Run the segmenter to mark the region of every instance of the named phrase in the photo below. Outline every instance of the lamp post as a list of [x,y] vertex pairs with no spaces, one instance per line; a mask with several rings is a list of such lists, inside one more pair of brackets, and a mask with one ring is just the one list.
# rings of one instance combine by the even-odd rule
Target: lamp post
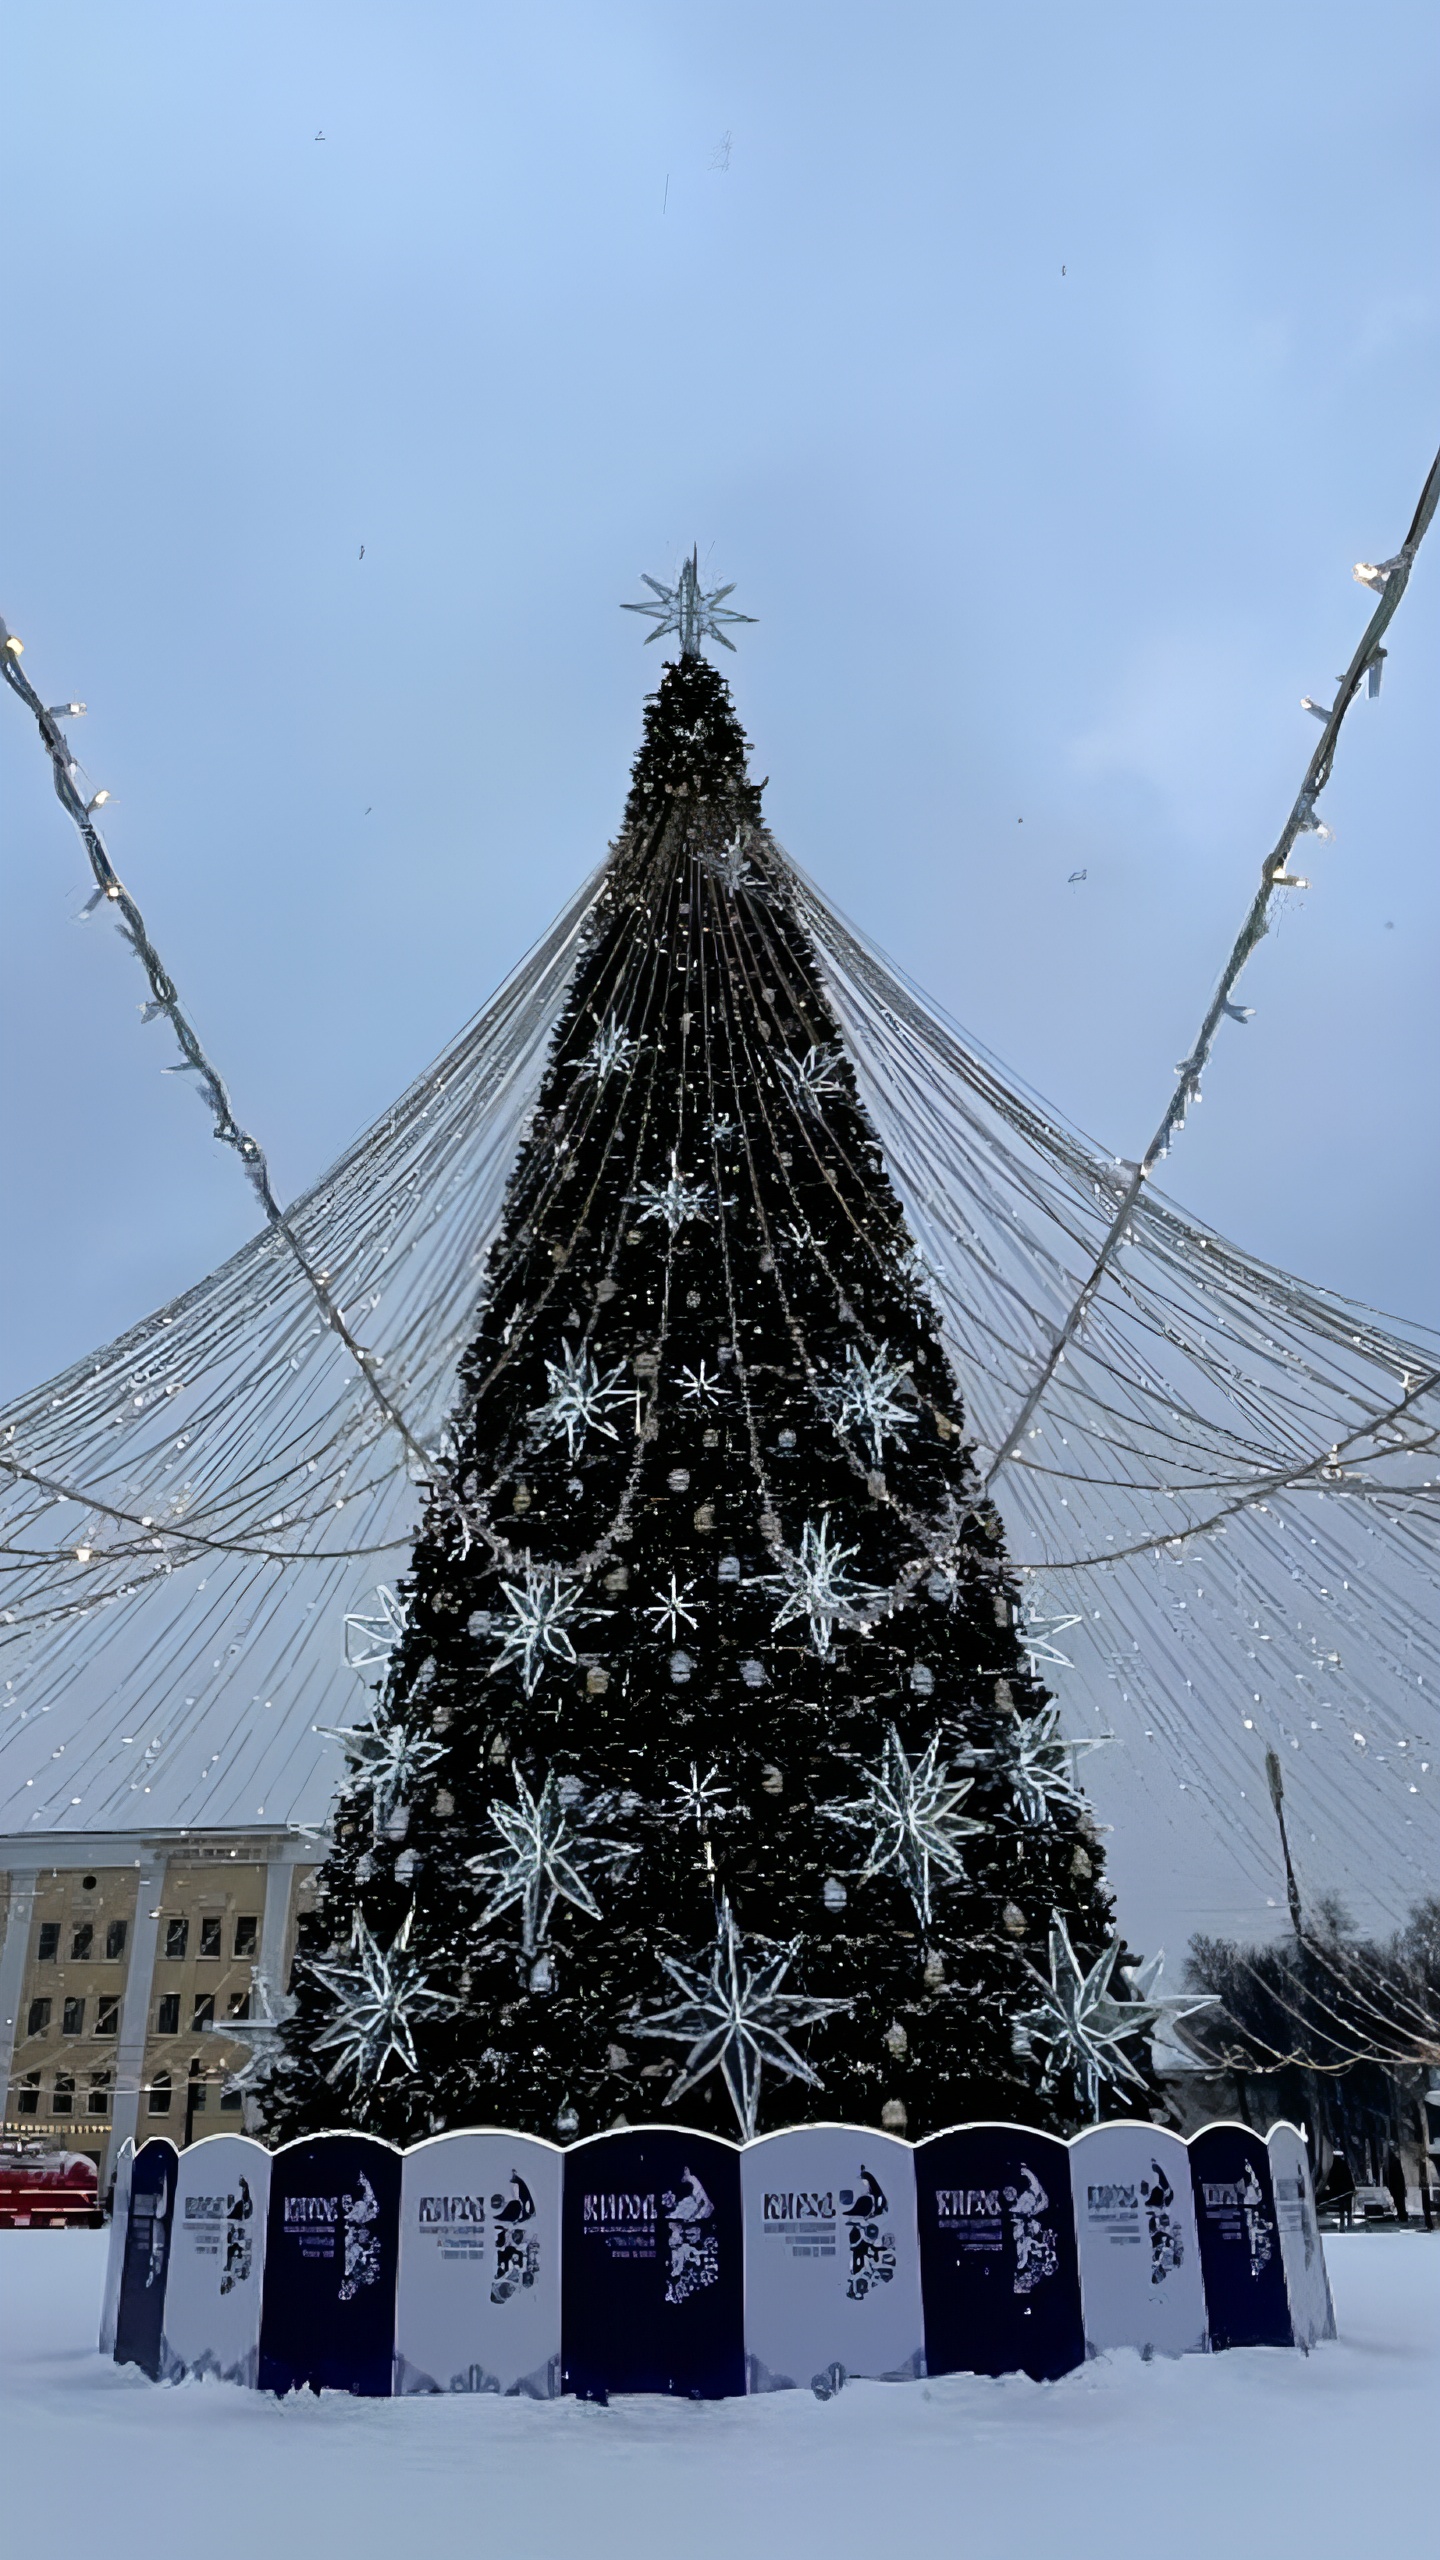
[[1283,1775],[1280,1760],[1272,1746],[1266,1749],[1266,1776],[1279,1831],[1286,1875],[1287,1897],[1293,1931],[1298,1943],[1303,1935],[1301,1903],[1289,1845],[1283,1805]]

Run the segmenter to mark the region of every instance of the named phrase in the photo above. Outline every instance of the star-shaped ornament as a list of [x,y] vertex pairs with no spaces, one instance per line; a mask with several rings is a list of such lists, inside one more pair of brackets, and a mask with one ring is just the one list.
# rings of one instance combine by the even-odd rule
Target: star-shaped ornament
[[790,2042],[790,2035],[854,2004],[849,1999],[816,1999],[781,1988],[801,1946],[799,1937],[752,1958],[726,1898],[722,1896],[718,1909],[716,1939],[707,1956],[687,1966],[664,1956],[662,1966],[681,1995],[673,2005],[631,2026],[632,2034],[689,2044],[681,2072],[665,2096],[670,2105],[717,2070],[725,2083],[743,2138],[753,2139],[756,2129],[762,2074],[765,2067],[813,2088],[824,2084]]
[[622,608],[651,618],[655,626],[647,636],[647,645],[670,632],[679,637],[681,657],[699,657],[707,637],[734,651],[723,625],[751,624],[756,619],[725,606],[724,599],[734,591],[734,582],[708,591],[701,589],[698,568],[698,545],[683,565],[675,587],[668,587],[642,572],[642,580],[651,590],[655,601],[624,604]]
[[408,1613],[405,1606],[388,1587],[381,1585],[375,1591],[375,1611],[348,1613],[344,1620],[344,1650],[347,1666],[358,1672],[374,1667],[387,1668],[405,1633],[408,1623]]
[[480,1920],[484,1926],[515,1902],[522,1906],[522,1949],[532,1957],[544,1941],[557,1902],[563,1899],[593,1919],[603,1916],[584,1871],[612,1869],[635,1853],[627,1844],[587,1833],[583,1799],[568,1800],[552,1768],[536,1799],[519,1770],[514,1768],[515,1804],[492,1803],[489,1818],[504,1845],[499,1851],[481,1854],[465,1862],[480,1884],[494,1887]]
[[418,2023],[452,2014],[459,2005],[456,1999],[432,1989],[419,1962],[408,1953],[415,1912],[413,1904],[389,1949],[381,1949],[357,1910],[346,1958],[307,1959],[307,1972],[332,1996],[333,2014],[312,2040],[314,2052],[335,2056],[325,2076],[334,2084],[348,2078],[357,2090],[380,2083],[394,2065],[405,2075],[416,2075],[420,2069],[412,2032]]
[[906,1889],[923,1928],[931,1924],[933,1896],[938,1884],[964,1880],[964,1841],[985,1831],[988,1825],[960,1811],[974,1781],[953,1779],[939,1755],[940,1736],[937,1732],[917,1761],[910,1761],[894,1725],[890,1726],[879,1766],[865,1774],[865,1793],[857,1799],[824,1808],[828,1818],[870,1833],[870,1845],[861,1875],[862,1881],[883,1873],[895,1873]]
[[1158,2022],[1178,2020],[1212,2004],[1210,1995],[1155,1996],[1154,1988],[1164,1957],[1156,1957],[1144,1968],[1123,1969],[1137,1996],[1118,2000],[1111,1990],[1122,1942],[1114,1936],[1087,1970],[1077,1956],[1061,1913],[1052,1912],[1049,1940],[1049,1981],[1029,1967],[1042,1993],[1038,2006],[1015,2017],[1016,2044],[1020,2051],[1039,2049],[1045,2057],[1041,2084],[1048,2088],[1066,2070],[1075,2075],[1092,2118],[1098,2118],[1101,2094],[1106,2087],[1145,2088],[1144,2075],[1124,2048],[1138,2036],[1151,2034]]

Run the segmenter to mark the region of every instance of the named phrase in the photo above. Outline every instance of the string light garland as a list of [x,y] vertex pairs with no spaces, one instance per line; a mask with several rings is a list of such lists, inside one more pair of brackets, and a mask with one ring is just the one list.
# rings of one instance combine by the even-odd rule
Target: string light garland
[[152,940],[140,908],[117,874],[93,816],[112,796],[103,788],[85,801],[74,779],[79,767],[60,722],[83,713],[86,705],[74,702],[46,708],[19,664],[24,647],[0,620],[0,659],[6,682],[33,713],[52,766],[56,794],[79,830],[96,887],[85,913],[106,901],[114,906],[119,927],[143,968],[151,993],[141,1020],[167,1019],[182,1053],[181,1065],[166,1072],[193,1074],[211,1114],[214,1137],[237,1153],[269,1227],[288,1246],[327,1322],[348,1350],[384,1418],[398,1434],[422,1482],[433,1474],[432,1455],[420,1446],[380,1380],[378,1355],[361,1346],[275,1197],[265,1156],[257,1140],[238,1123],[224,1082],[204,1050]]
[[1440,457],[1436,455],[1400,553],[1380,565],[1357,563],[1354,578],[1379,594],[1379,600],[1328,711],[1306,698],[1301,705],[1322,720],[1323,730],[1280,838],[1264,862],[1258,889],[1223,970],[1190,1055],[1177,1068],[1178,1083],[1143,1158],[1133,1168],[1089,1275],[1072,1303],[1018,1412],[986,1474],[987,1489],[1016,1452],[1123,1239],[1142,1189],[1183,1128],[1190,1103],[1199,1098],[1201,1078],[1222,1020],[1243,1020],[1246,1010],[1234,1004],[1233,993],[1247,960],[1268,931],[1269,908],[1276,889],[1310,885],[1285,870],[1300,836],[1312,832],[1325,841],[1332,833],[1316,812],[1316,802],[1329,780],[1343,721],[1368,677],[1370,698],[1378,696],[1385,654],[1379,643],[1404,593],[1418,549],[1440,503]]
[[[1285,1752],[1301,1867],[1401,1907],[1437,1866],[1436,1343],[1260,1263],[1185,1216],[1006,1075],[837,914],[762,826],[701,859],[722,898],[731,954],[778,1036],[746,1051],[776,1161],[813,1162],[827,1104],[801,1070],[811,1048],[773,919],[792,915],[812,940],[843,1042],[822,1081],[855,1078],[916,1241],[915,1284],[936,1303],[965,1409],[922,1419],[975,1440],[983,1469],[1002,1463],[1006,1537],[1038,1616],[1073,1621],[1056,1683],[1069,1735],[1114,1734],[1103,1782],[1138,1821],[1207,1820],[1263,1895],[1275,1870],[1261,1765],[1267,1742]],[[532,1140],[535,1218],[558,1225],[571,1128],[533,1119],[546,1052],[580,953],[613,894],[602,867],[478,1019],[285,1218],[347,1330],[332,1327],[304,1268],[273,1224],[199,1286],[0,1414],[0,1632],[10,1641],[4,1727],[9,1824],[251,1822],[281,1795],[289,1819],[323,1819],[335,1789],[351,1690],[342,1632],[406,1566],[415,1529],[418,1471],[351,1348],[360,1322],[434,1481],[507,1175]],[[785,1220],[758,1198],[733,1097],[714,1091],[696,1144],[630,1212],[669,1246],[701,1227],[723,1265],[732,1218],[760,1217],[779,1279],[844,1294],[796,1194]],[[595,1112],[610,1087],[643,1091],[656,1066],[643,1027],[660,961],[640,933],[623,939],[568,1112]],[[751,1427],[732,1334],[665,1389]],[[527,1596],[523,1519],[494,1520],[478,1487],[454,1490],[465,1533],[494,1540],[514,1589]],[[895,1502],[882,1465],[904,1422],[855,1410],[851,1464],[877,1502]],[[926,1551],[916,1578],[849,1599],[880,1619],[950,1570],[935,1523],[911,1524]],[[665,1384],[663,1318],[651,1368],[634,1381],[636,1451]],[[568,1313],[563,1242],[537,1323],[549,1359]],[[510,1605],[512,1661],[566,1661]],[[587,1608],[623,1550],[624,1504],[603,1553],[585,1559]],[[776,1606],[798,1597],[805,1559],[776,1534]],[[1392,614],[1409,567],[1402,553],[1371,579]],[[1066,1336],[1023,1431],[1016,1420],[1061,1332]],[[839,1620],[805,1604],[790,1614],[814,1638]],[[878,1339],[864,1353],[878,1390],[890,1353]],[[756,1470],[770,1484],[785,1453],[756,1448]],[[897,1378],[883,1398],[922,1418]],[[1316,750],[1330,755],[1350,687]],[[517,1333],[507,1357],[542,1348]]]

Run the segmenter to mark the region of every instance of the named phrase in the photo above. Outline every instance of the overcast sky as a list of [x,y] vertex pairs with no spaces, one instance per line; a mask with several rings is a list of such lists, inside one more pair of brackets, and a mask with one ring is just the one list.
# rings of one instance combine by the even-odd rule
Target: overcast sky
[[[728,662],[781,839],[974,1033],[1117,1153],[1139,1152],[1316,736],[1299,696],[1327,697],[1368,611],[1350,568],[1398,547],[1436,441],[1436,15],[1429,5],[1066,6],[548,5],[86,5],[5,11],[5,611],[42,693],[88,700],[81,736],[117,858],[285,1191],[308,1181],[477,1006],[613,834],[654,659],[617,605],[692,543],[760,621]],[[1353,715],[1328,804],[1337,831],[1245,982],[1256,1020],[1227,1036],[1168,1182],[1249,1247],[1399,1314],[1433,1318],[1437,876],[1433,747],[1439,548],[1402,605],[1381,702]],[[250,1230],[250,1194],[138,1013],[133,964],[103,920],[80,925],[81,859],[18,705],[4,703],[4,1386],[40,1378],[199,1274]]]
[[[1226,5],[796,5],[486,5],[11,3],[3,27],[5,495],[0,601],[44,698],[88,701],[79,736],[116,859],[285,1194],[309,1182],[481,1003],[613,836],[657,651],[617,605],[691,546],[759,620],[727,662],[778,834],[828,891],[1009,1066],[1118,1154],[1144,1146],[1316,738],[1299,697],[1327,698],[1370,609],[1350,570],[1399,547],[1437,440],[1437,18],[1429,0]],[[1255,1021],[1227,1029],[1167,1187],[1251,1249],[1403,1317],[1436,1320],[1437,533],[1393,626],[1383,697],[1352,715],[1326,810],[1335,829],[1244,981]],[[135,967],[104,918],[76,921],[89,885],[32,731],[3,698],[2,1389],[39,1380],[198,1276],[252,1231],[251,1196],[139,1009]],[[1207,1917],[1199,1871],[1179,1898]]]

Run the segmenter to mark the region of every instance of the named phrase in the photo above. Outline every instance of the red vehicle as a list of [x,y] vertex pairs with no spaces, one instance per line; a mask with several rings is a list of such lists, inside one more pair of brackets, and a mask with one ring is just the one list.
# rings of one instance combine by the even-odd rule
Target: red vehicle
[[43,2147],[6,2145],[0,2148],[0,2229],[24,2227],[95,2227],[101,2222],[96,2162],[83,2155]]

